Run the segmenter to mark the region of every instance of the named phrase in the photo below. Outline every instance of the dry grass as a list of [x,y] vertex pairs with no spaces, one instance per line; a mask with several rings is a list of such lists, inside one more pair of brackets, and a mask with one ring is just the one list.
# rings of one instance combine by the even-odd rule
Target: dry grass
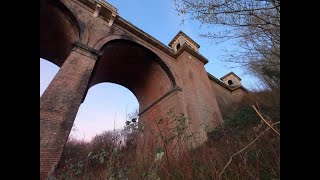
[[[183,180],[210,179],[243,179],[247,180],[266,179],[280,179],[280,137],[276,132],[280,133],[280,114],[278,94],[273,92],[261,92],[250,95],[239,109],[232,114],[228,115],[224,125],[208,132],[208,141],[200,147],[189,151],[182,151],[179,155],[179,160],[170,160],[170,165],[165,155],[165,151],[156,151],[153,156],[143,159],[136,159],[136,153],[135,135],[128,133],[116,134],[109,132],[99,135],[90,142],[84,142],[72,139],[68,141],[55,175],[60,179],[155,179],[179,179]],[[255,104],[257,112],[248,104]],[[119,143],[119,140],[125,140],[125,143]]]

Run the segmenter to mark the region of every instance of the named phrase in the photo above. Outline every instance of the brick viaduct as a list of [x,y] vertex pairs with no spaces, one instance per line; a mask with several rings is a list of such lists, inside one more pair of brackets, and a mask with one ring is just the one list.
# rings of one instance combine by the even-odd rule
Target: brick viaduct
[[[239,77],[233,73],[229,73],[220,80],[206,72],[204,65],[209,61],[198,52],[199,45],[181,31],[173,38],[168,47],[119,16],[116,8],[105,2],[93,0],[40,0],[40,57],[46,59],[60,67],[59,71],[43,94],[40,99],[40,179],[45,179],[49,173],[53,171],[60,158],[71,129],[79,107],[84,100],[89,88],[99,83],[108,82],[119,84],[129,89],[137,97],[139,104],[139,123],[154,127],[157,120],[163,118],[169,123],[170,119],[166,118],[167,112],[172,108],[176,114],[184,114],[190,118],[190,123],[187,132],[197,131],[198,139],[194,143],[195,147],[207,140],[205,129],[215,127],[223,121],[221,110],[225,109],[237,102],[245,95],[246,89],[241,86]],[[153,143],[148,135],[140,135],[138,141],[138,147],[141,142]],[[162,129],[169,128],[162,125]]]

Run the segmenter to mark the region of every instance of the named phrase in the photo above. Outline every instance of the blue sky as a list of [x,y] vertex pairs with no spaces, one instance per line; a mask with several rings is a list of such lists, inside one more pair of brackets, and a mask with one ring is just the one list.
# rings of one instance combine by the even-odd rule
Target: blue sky
[[[208,39],[202,38],[198,35],[204,31],[204,27],[200,28],[200,23],[187,21],[181,25],[181,18],[174,9],[172,0],[108,0],[108,2],[117,8],[119,15],[158,40],[164,44],[167,45],[177,33],[181,30],[194,40],[201,46],[199,52],[210,61],[205,66],[206,70],[213,75],[218,78],[232,71],[242,78],[242,84],[249,89],[256,87],[258,83],[257,79],[247,74],[245,70],[241,68],[230,68],[231,64],[227,64],[223,61],[223,50],[234,48],[231,41],[220,44],[214,44]],[[71,132],[71,136],[78,139],[90,140],[95,134],[100,133],[105,130],[111,130],[115,127],[118,129],[124,126],[126,116],[126,112],[130,113],[138,108],[138,102],[134,95],[127,89],[119,85],[108,83],[103,83],[91,87],[84,102],[80,107],[75,122],[75,130]],[[45,60],[40,60],[40,97],[59,69],[57,66]],[[116,125],[114,126],[114,120]]]

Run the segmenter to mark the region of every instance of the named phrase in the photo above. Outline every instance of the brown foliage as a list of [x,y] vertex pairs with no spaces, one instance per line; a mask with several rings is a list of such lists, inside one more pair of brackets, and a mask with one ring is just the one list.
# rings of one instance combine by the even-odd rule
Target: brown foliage
[[[101,135],[97,135],[91,142],[85,142],[72,139],[68,141],[64,152],[57,170],[59,179],[66,179],[70,178],[75,179],[109,179],[167,179],[184,179],[188,180],[203,179],[243,179],[247,180],[266,179],[280,179],[280,136],[275,132],[280,132],[280,126],[279,91],[271,91],[255,92],[251,93],[243,101],[239,108],[230,114],[223,125],[214,129],[208,133],[208,142],[195,149],[187,151],[179,151],[178,158],[169,160],[165,155],[166,151],[158,151],[150,157],[149,156],[144,159],[137,159],[137,150],[135,144],[135,135],[126,131],[128,133],[120,133],[106,132]],[[271,129],[269,125],[262,121],[251,105],[253,104],[256,106],[260,115],[276,130]],[[126,145],[121,145],[118,139],[126,139]],[[83,167],[77,169],[79,162],[83,162]],[[97,157],[92,165],[92,157]],[[72,161],[73,168],[69,168]],[[101,157],[105,160],[101,163]],[[146,145],[144,148],[149,149]],[[90,156],[87,155],[91,152]]]

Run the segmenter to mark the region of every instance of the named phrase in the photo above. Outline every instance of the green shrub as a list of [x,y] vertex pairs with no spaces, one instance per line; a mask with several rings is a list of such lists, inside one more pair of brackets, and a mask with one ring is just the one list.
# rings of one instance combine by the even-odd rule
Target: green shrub
[[219,128],[216,128],[211,131],[207,132],[208,139],[213,140],[211,141],[216,141],[220,140],[223,136],[223,132],[221,131],[223,131],[221,127],[217,127]]
[[251,106],[246,106],[239,108],[231,117],[226,119],[224,125],[225,126],[234,129],[243,129],[243,128],[248,126],[249,125],[255,125],[259,123],[260,123],[260,119],[256,112],[255,111]]

